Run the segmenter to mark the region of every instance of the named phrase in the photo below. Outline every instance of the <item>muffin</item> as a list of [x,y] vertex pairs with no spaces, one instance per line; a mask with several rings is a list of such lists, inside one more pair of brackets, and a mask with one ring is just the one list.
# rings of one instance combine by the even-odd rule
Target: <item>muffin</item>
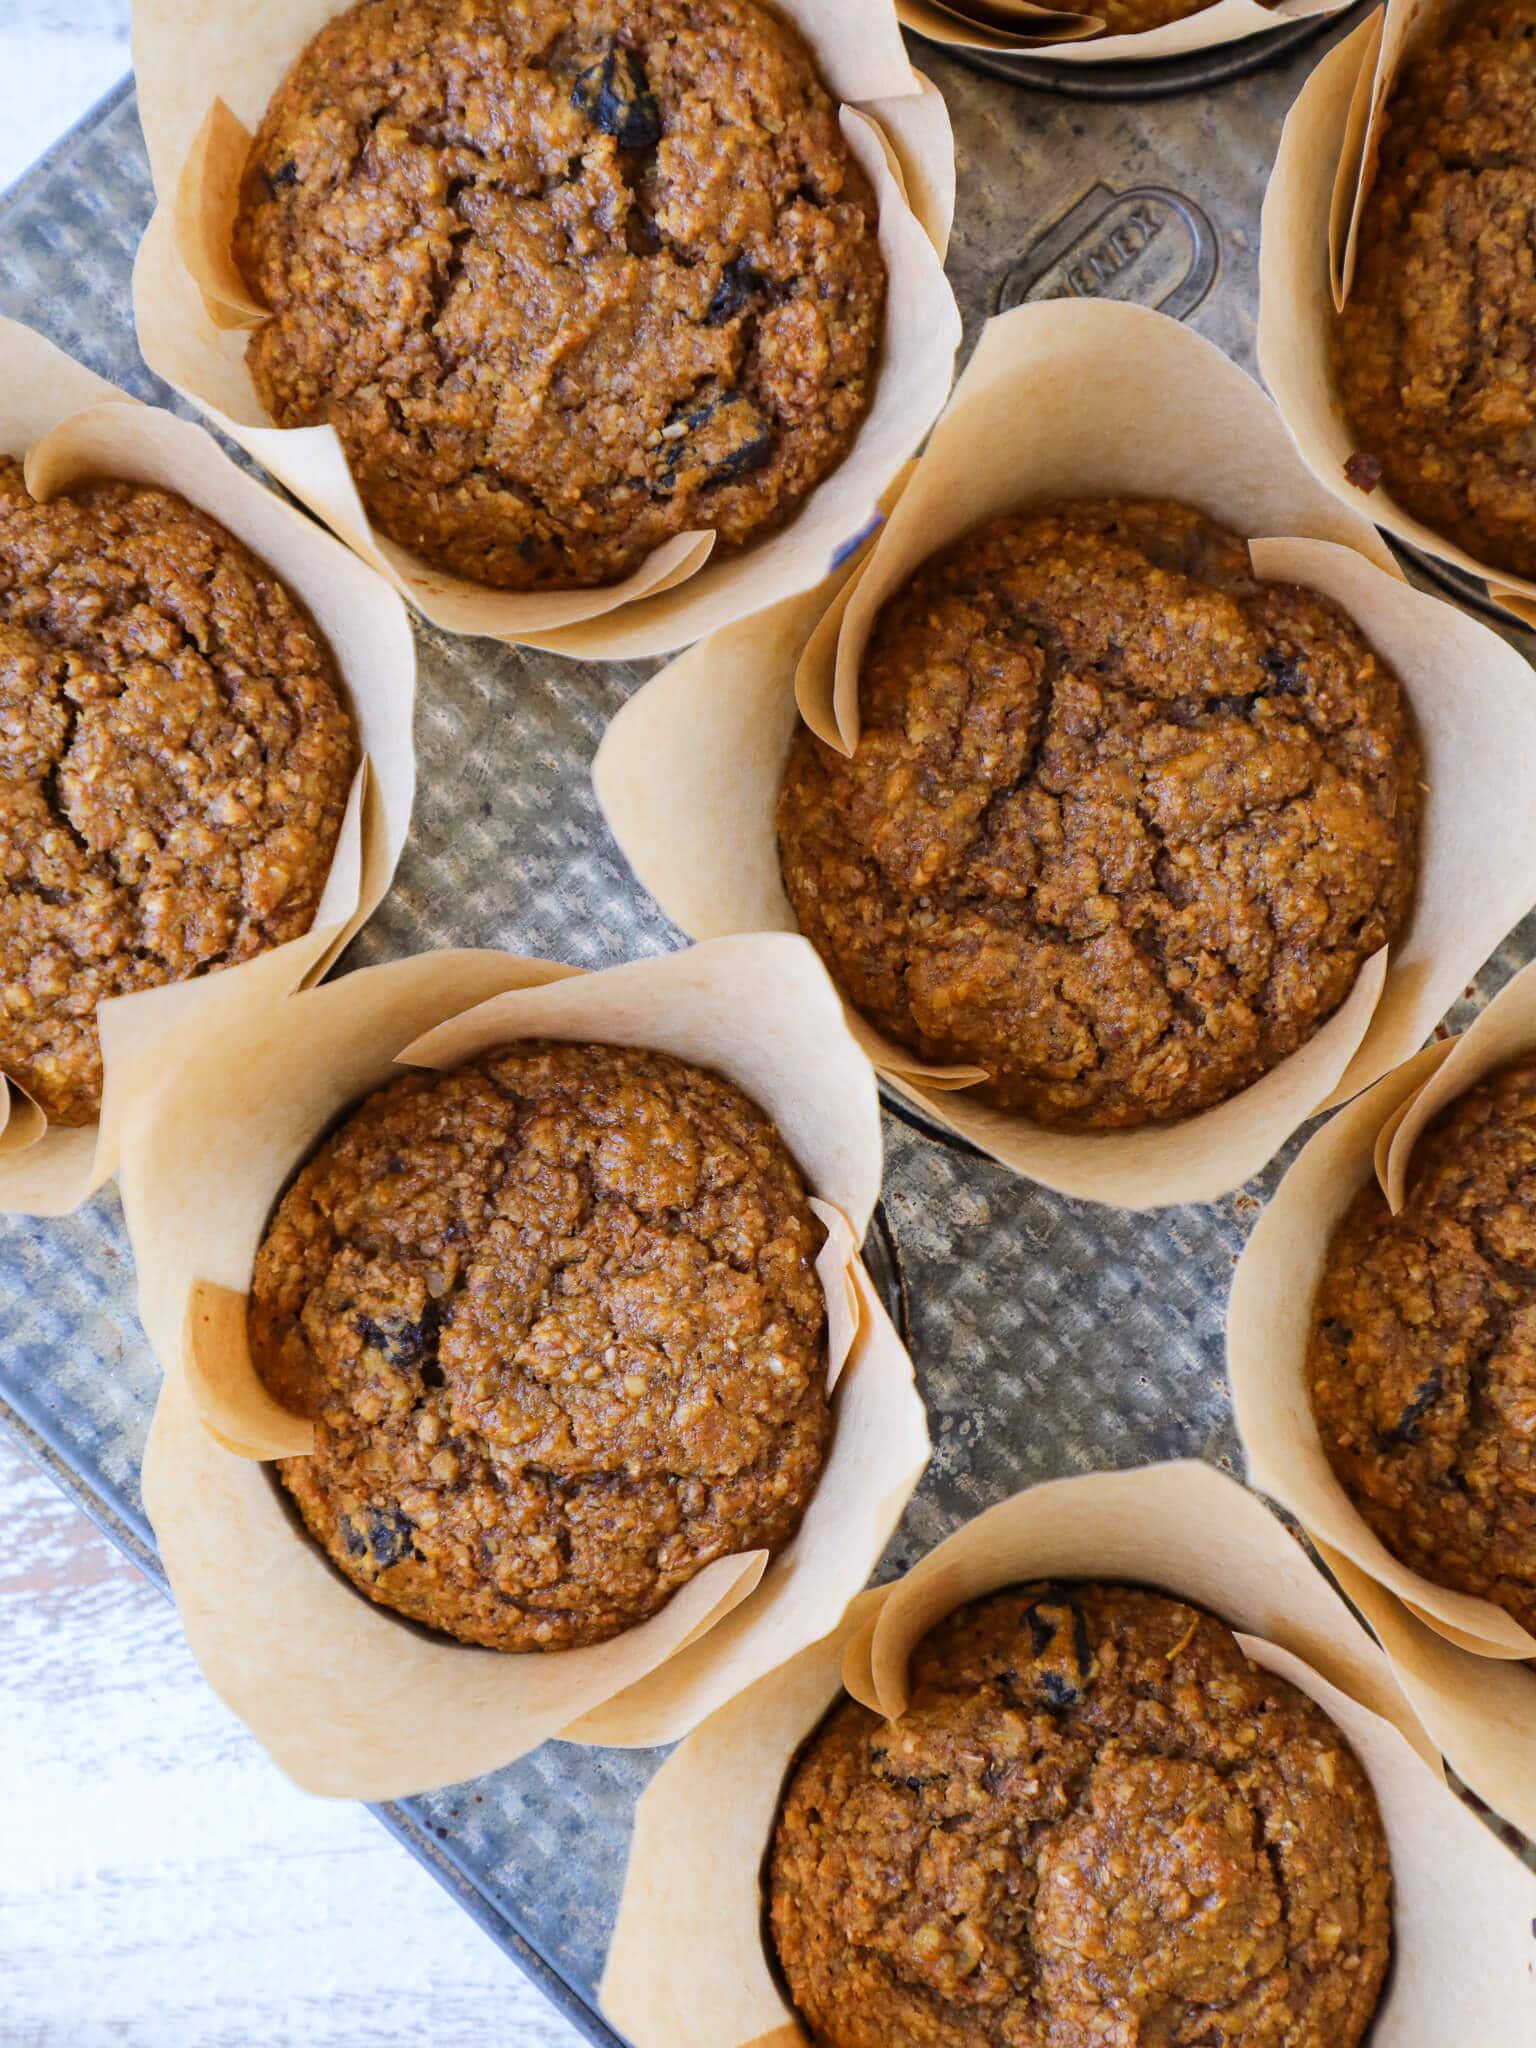
[[850,760],[801,729],[793,741],[777,813],[783,880],[798,921],[855,1009],[923,1060],[983,1067],[979,1099],[1047,1126],[1110,1130],[1177,1120],[1226,1100],[1303,1045],[1351,991],[1362,963],[1401,931],[1413,903],[1420,801],[1418,749],[1400,683],[1337,605],[1309,590],[1255,578],[1245,543],[1177,503],[1099,501],[995,518],[926,563],[877,615],[861,670],[862,739]]
[[753,0],[362,0],[316,35],[277,92],[252,143],[234,230],[235,260],[269,318],[252,336],[247,359],[260,399],[280,426],[334,425],[372,522],[391,539],[439,568],[502,590],[568,589],[614,583],[681,531],[712,528],[730,549],[781,523],[845,454],[870,403],[886,288],[873,190],[844,144],[837,111],[797,30]]
[[302,608],[272,573],[216,521],[171,492],[120,482],[95,483],[41,505],[28,494],[20,462],[0,456],[0,1070],[27,1090],[54,1125],[87,1125],[99,1116],[102,1082],[97,1003],[241,962],[310,930],[331,864],[359,752],[330,653]]
[[1383,481],[1406,511],[1477,558],[1521,577],[1536,576],[1536,290],[1528,256],[1536,213],[1536,0],[1497,0],[1458,13],[1436,38],[1409,55],[1391,96],[1375,183],[1363,210],[1353,291],[1333,334],[1337,388],[1357,448],[1345,474],[1367,490]]
[[730,1082],[656,1051],[526,1041],[448,1073],[410,1073],[368,1097],[322,1145],[280,1201],[256,1257],[248,1319],[253,1365],[276,1400],[315,1422],[314,1454],[279,1461],[278,1472],[309,1529],[337,1567],[376,1603],[468,1642],[508,1651],[553,1650],[604,1641],[646,1619],[712,1560],[790,1542],[812,1495],[830,1440],[824,1295],[814,1265],[823,1237],[789,1153],[764,1115]]
[[1249,1662],[1223,1624],[1185,1602],[1125,1586],[1040,1584],[1010,1589],[958,1609],[917,1647],[909,1708],[890,1723],[851,1700],[836,1707],[796,1761],[780,1811],[768,1861],[769,1926],[791,1997],[821,2048],[1091,2048],[1101,2043],[1244,2043],[1246,2048],[1351,2048],[1363,2038],[1377,2003],[1390,1951],[1390,1877],[1384,1832],[1369,1781],[1329,1718],[1294,1686]]
[[1536,1060],[1527,1059],[1495,1074],[1450,1105],[1416,1141],[1403,1208],[1394,1217],[1374,1177],[1358,1193],[1333,1238],[1315,1300],[1306,1371],[1320,1439],[1339,1482],[1392,1556],[1437,1584],[1492,1601],[1536,1633]]

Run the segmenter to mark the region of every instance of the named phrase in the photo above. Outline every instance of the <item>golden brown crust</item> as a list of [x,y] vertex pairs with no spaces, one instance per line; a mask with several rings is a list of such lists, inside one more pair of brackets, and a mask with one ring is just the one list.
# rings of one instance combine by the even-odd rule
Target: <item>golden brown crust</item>
[[88,1125],[100,1111],[101,1067],[95,1010],[101,1000],[235,964],[309,931],[328,874],[358,753],[329,652],[304,612],[271,572],[217,522],[170,492],[121,483],[94,484],[40,506],[28,494],[19,462],[0,456],[0,1068],[29,1091],[55,1124]]
[[850,762],[801,729],[794,743],[777,815],[784,877],[799,922],[855,1008],[925,1060],[982,1064],[993,1078],[977,1095],[1044,1124],[1110,1129],[1184,1117],[1230,1097],[1300,1047],[1348,995],[1362,962],[1399,932],[1413,899],[1419,804],[1417,748],[1400,686],[1345,615],[1319,594],[1253,578],[1245,544],[1181,505],[1102,501],[995,519],[926,564],[877,617],[861,676],[862,741]]
[[1362,217],[1357,275],[1333,341],[1339,393],[1364,463],[1359,480],[1382,479],[1409,513],[1480,559],[1525,577],[1536,575],[1536,283],[1529,257],[1536,224],[1536,0],[1498,0],[1454,12],[1443,35],[1408,59],[1393,90],[1376,180]]
[[1390,1949],[1390,1875],[1384,1834],[1369,1783],[1338,1730],[1297,1688],[1251,1664],[1219,1621],[1186,1603],[1121,1585],[1038,1585],[1011,1589],[959,1609],[917,1648],[909,1710],[890,1723],[850,1700],[836,1708],[799,1757],[783,1802],[769,1860],[770,1925],[793,2000],[823,2048],[1100,2048],[1112,2043],[1243,2043],[1245,2048],[1350,2048],[1362,2039],[1378,1999]]
[[1374,1177],[1360,1190],[1333,1239],[1315,1304],[1307,1374],[1321,1440],[1339,1481],[1391,1554],[1438,1584],[1490,1599],[1536,1632],[1536,1062],[1524,1061],[1495,1075],[1446,1108],[1414,1146],[1405,1206],[1394,1218]]
[[793,1162],[768,1120],[731,1082],[656,1052],[528,1041],[444,1075],[412,1073],[371,1095],[321,1147],[282,1199],[256,1259],[249,1316],[253,1361],[275,1398],[317,1422],[316,1452],[278,1465],[310,1529],[340,1569],[372,1599],[465,1640],[504,1650],[556,1649],[605,1640],[647,1618],[713,1559],[789,1542],[813,1493],[829,1439],[824,1298],[814,1265],[822,1235]]
[[264,404],[282,426],[333,423],[372,520],[394,540],[447,570],[504,589],[583,587],[619,581],[671,535],[711,527],[732,547],[783,520],[845,453],[870,400],[886,291],[873,192],[843,141],[835,108],[798,33],[754,0],[362,0],[314,38],[273,100],[252,145],[235,232],[236,260],[272,318],[254,335],[247,358]]

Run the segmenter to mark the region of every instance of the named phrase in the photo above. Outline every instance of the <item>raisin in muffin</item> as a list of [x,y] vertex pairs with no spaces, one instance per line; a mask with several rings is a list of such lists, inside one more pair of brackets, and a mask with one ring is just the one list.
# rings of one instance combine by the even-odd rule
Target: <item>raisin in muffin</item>
[[330,653],[302,608],[276,577],[218,522],[169,491],[119,482],[94,483],[40,505],[28,493],[19,462],[0,456],[0,1070],[24,1087],[55,1125],[89,1125],[100,1112],[102,1073],[96,1014],[98,1002],[239,963],[310,930],[332,860],[359,751]]
[[411,1073],[370,1095],[320,1147],[280,1202],[256,1258],[248,1319],[254,1364],[271,1394],[316,1424],[314,1454],[279,1461],[279,1473],[310,1530],[343,1573],[377,1603],[467,1641],[512,1652],[600,1643],[649,1617],[710,1561],[750,1550],[779,1551],[794,1535],[817,1482],[830,1437],[824,1297],[814,1263],[823,1235],[791,1157],[768,1120],[732,1083],[656,1051],[528,1041],[445,1074]]
[[1338,392],[1357,447],[1345,474],[1370,489],[1382,480],[1411,515],[1479,559],[1523,577],[1536,576],[1536,284],[1528,255],[1536,229],[1536,0],[1500,0],[1456,11],[1428,43],[1411,53],[1393,88],[1375,183],[1363,209],[1352,293],[1333,333]]
[[1384,1833],[1369,1782],[1338,1730],[1299,1689],[1251,1663],[1224,1625],[1187,1603],[1121,1585],[1016,1587],[958,1609],[917,1647],[908,1710],[890,1723],[851,1700],[837,1706],[799,1755],[781,1808],[768,1862],[770,1928],[791,1996],[821,2048],[1094,2048],[1110,2043],[1243,2043],[1245,2048],[1351,2048],[1363,2038],[1377,2003],[1390,1952],[1390,1874]]
[[1400,932],[1413,902],[1420,800],[1418,751],[1401,686],[1346,615],[1318,593],[1254,577],[1246,544],[1188,508],[1165,502],[1093,501],[993,519],[922,566],[876,617],[861,673],[862,740],[849,760],[801,728],[793,742],[777,814],[783,878],[800,926],[855,1009],[924,1060],[984,1067],[979,1099],[1047,1126],[1110,1130],[1182,1118],[1228,1099],[1304,1044],[1350,992],[1362,963]]
[[1494,1075],[1449,1106],[1418,1139],[1411,1158],[1405,1204],[1394,1217],[1374,1176],[1358,1193],[1334,1237],[1315,1301],[1307,1374],[1321,1441],[1341,1484],[1383,1544],[1399,1560],[1441,1586],[1491,1600],[1536,1633],[1536,1098],[1536,1061],[1525,1060]]
[[270,318],[253,334],[248,360],[261,400],[281,426],[335,425],[371,519],[390,538],[447,571],[504,589],[576,588],[615,582],[680,531],[711,528],[731,548],[783,521],[844,455],[870,402],[886,292],[873,191],[843,140],[837,111],[797,30],[752,0],[361,0],[312,40],[275,96],[252,144],[234,235],[235,258]]

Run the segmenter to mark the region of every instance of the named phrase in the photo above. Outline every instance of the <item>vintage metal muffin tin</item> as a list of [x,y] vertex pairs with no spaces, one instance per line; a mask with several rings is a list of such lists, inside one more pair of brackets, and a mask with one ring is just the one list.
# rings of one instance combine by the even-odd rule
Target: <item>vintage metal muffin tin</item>
[[[888,1118],[884,1222],[870,1255],[906,1319],[935,1438],[934,1462],[885,1562],[894,1573],[977,1510],[1023,1485],[1057,1475],[1196,1454],[1232,1471],[1239,1463],[1223,1372],[1222,1317],[1232,1270],[1252,1220],[1300,1141],[1248,1190],[1220,1203],[1136,1217],[1043,1192],[915,1124],[904,1110]],[[1024,89],[926,49],[920,58],[948,96],[960,148],[960,198],[951,270],[971,334],[992,311],[1038,297],[1081,293],[1133,299],[1184,318],[1252,370],[1260,201],[1284,114],[1309,66],[1359,11],[1240,78],[1207,57],[1182,65],[1177,98],[1141,99],[1170,81],[1094,78],[1050,72],[1051,91]],[[676,945],[679,937],[629,877],[590,795],[589,762],[605,722],[643,678],[646,668],[579,665],[420,629],[419,806],[394,890],[348,957],[354,966],[440,945],[497,945],[595,967]],[[380,1809],[380,1817],[596,2043],[617,2042],[595,2011],[595,1990],[622,1875],[630,1811],[656,1756],[553,1746],[474,1784]],[[152,1575],[157,1572],[137,1479],[157,1375],[134,1313],[130,1258],[117,1199],[110,1190],[64,1222],[0,1222],[0,1411],[107,1532]],[[30,322],[92,367],[148,398],[164,397],[137,359],[128,278],[152,196],[130,86],[125,83],[0,202],[0,311]],[[1536,952],[1536,917],[1501,948],[1451,1020],[1458,1024]],[[1246,67],[1289,36],[1241,47]]]

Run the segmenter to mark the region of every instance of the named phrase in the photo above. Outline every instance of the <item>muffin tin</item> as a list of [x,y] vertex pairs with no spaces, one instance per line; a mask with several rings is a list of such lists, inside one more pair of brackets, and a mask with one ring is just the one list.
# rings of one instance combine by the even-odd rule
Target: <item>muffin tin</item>
[[[1251,1188],[1219,1203],[1136,1216],[1055,1197],[920,1127],[910,1110],[888,1116],[884,1211],[867,1253],[910,1338],[935,1437],[935,1458],[881,1573],[901,1570],[977,1510],[1038,1479],[1179,1456],[1241,1469],[1223,1370],[1223,1314],[1233,1266],[1256,1214],[1301,1145],[1299,1137]],[[1181,315],[1251,371],[1257,294],[1258,213],[1285,109],[1318,52],[1360,18],[1355,11],[1291,48],[1287,31],[1236,54],[1187,60],[1174,100],[1142,106],[1164,82],[1050,77],[1051,93],[1027,91],[926,48],[917,56],[949,101],[961,155],[960,197],[950,267],[970,335],[998,307],[1078,291],[1134,299]],[[673,947],[679,937],[629,876],[598,815],[587,772],[603,726],[652,665],[594,667],[418,628],[420,799],[394,889],[346,959],[355,966],[442,945],[498,945],[595,967]],[[657,1755],[549,1747],[495,1776],[376,1811],[591,2041],[620,2047],[595,2010],[595,1991],[617,1903],[633,1806]],[[58,1223],[0,1219],[0,1397],[15,1428],[102,1526],[152,1576],[157,1572],[136,1478],[157,1376],[134,1314],[131,1260],[114,1191]],[[0,311],[29,321],[85,362],[149,399],[166,397],[137,359],[129,309],[130,266],[153,200],[130,87],[125,83],[0,201]],[[1536,950],[1536,916],[1514,932],[1451,1015],[1461,1025]],[[1283,39],[1287,55],[1250,72]]]

